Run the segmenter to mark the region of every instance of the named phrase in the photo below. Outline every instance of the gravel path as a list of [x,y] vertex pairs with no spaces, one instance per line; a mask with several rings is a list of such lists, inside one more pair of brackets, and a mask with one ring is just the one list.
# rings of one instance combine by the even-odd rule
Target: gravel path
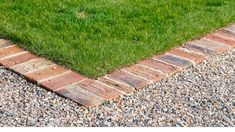
[[234,50],[224,55],[215,56],[208,61],[200,65],[190,68],[184,72],[154,85],[150,88],[132,95],[123,97],[111,103],[107,103],[94,109],[88,110],[69,100],[58,96],[53,93],[47,91],[28,82],[26,80],[15,74],[0,67],[0,126],[235,126],[235,50]]

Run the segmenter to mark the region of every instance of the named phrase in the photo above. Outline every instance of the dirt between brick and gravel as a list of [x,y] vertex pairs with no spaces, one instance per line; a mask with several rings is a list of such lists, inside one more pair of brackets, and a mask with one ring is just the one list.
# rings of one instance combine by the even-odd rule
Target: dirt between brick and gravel
[[103,105],[89,110],[68,99],[63,98],[53,93],[47,91],[27,81],[21,77],[3,68],[0,68],[0,126],[235,126],[235,50],[233,50],[227,54],[214,56],[207,61],[199,65],[192,67],[181,73],[153,85],[148,88],[133,95],[126,95],[112,102],[107,102]]

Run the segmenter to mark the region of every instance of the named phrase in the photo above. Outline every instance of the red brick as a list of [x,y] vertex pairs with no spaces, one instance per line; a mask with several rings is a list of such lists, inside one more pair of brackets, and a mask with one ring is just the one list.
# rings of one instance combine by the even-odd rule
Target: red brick
[[223,29],[234,33],[235,33],[235,25],[231,25],[225,28]]
[[125,69],[128,69],[126,70],[138,76],[140,76],[149,80],[153,82],[159,81],[166,77],[165,75],[161,73],[147,68],[137,65],[134,65]]
[[192,62],[189,61],[185,59],[178,57],[168,54],[164,54],[162,55],[158,55],[153,58],[156,59],[157,59],[171,64],[182,68],[188,67],[192,65]]
[[205,38],[215,41],[223,43],[233,47],[235,47],[235,40],[227,39],[223,38],[223,37],[212,34],[205,36]]
[[63,74],[60,76],[58,76],[54,78],[38,83],[43,87],[49,90],[54,91],[65,86],[81,81],[85,79],[85,78],[77,73],[73,72],[68,72],[70,73]]
[[214,51],[204,47],[196,45],[192,42],[190,42],[188,43],[182,47],[185,48],[189,50],[191,50],[197,53],[202,54],[208,57],[211,55],[215,54],[215,52]]
[[132,87],[136,89],[141,89],[145,87],[149,84],[149,82],[141,78],[135,76],[129,73],[122,71],[116,71],[108,75],[108,77],[114,80],[120,81],[120,82]]
[[115,81],[107,77],[101,77],[97,79],[102,82],[115,88],[118,90],[123,92],[124,93],[130,93],[135,91],[136,90],[132,87],[128,85],[123,84],[117,81]]
[[82,88],[77,85],[69,85],[64,88],[57,91],[55,92],[67,98],[71,99],[76,102],[86,107],[91,108],[102,104],[105,100],[105,99],[94,94],[90,92],[89,91]]
[[199,63],[203,62],[206,58],[205,56],[198,54],[197,54],[193,52],[187,51],[189,52],[186,51],[175,48],[176,49],[171,50],[170,53],[172,54],[176,54],[174,55],[180,56],[184,58],[186,58],[195,62],[195,63]]
[[232,24],[229,28],[233,31],[235,32],[235,24]]
[[104,84],[96,80],[86,79],[88,80],[82,81],[83,82],[76,84],[80,87],[91,92],[92,93],[97,95],[106,99],[111,100],[120,96],[121,93],[116,90],[115,89]]
[[50,61],[45,59],[34,59],[36,60],[28,61],[24,63],[19,64],[12,67],[9,67],[12,69],[21,74],[28,74],[26,73],[42,69],[52,65],[54,64]]
[[47,68],[37,71],[27,74],[26,73],[27,78],[28,78],[33,81],[35,82],[39,82],[40,80],[55,76],[69,71],[70,70],[68,70],[61,66],[57,65],[51,67],[47,67]]
[[214,51],[215,52],[219,53],[223,53],[231,49],[231,47],[222,43],[214,41],[211,41],[207,39],[202,39],[194,42],[196,43],[195,44],[206,48]]
[[0,59],[4,59],[3,58],[8,56],[11,55],[21,52],[25,51],[24,50],[15,45],[13,46],[1,49],[0,50]]
[[11,45],[12,44],[8,41],[3,39],[0,39],[0,49],[3,48],[4,48]]
[[27,61],[32,60],[37,58],[36,56],[28,52],[25,53],[14,57],[13,57],[2,60],[0,60],[0,64],[6,67],[10,67],[15,65],[23,63]]
[[159,70],[168,75],[171,75],[177,72],[178,70],[179,72],[179,68],[169,65],[166,64],[156,60],[148,59],[146,60],[145,60],[139,63],[139,64],[147,66],[154,69]]
[[235,39],[235,32],[234,34],[228,31],[224,30],[221,30],[215,33],[225,37],[232,39]]

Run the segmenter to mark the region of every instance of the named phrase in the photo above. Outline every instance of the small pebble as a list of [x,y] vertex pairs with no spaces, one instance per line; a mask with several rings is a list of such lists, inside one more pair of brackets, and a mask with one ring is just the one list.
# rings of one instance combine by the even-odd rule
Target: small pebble
[[132,95],[125,95],[111,102],[105,102],[105,104],[91,109],[87,109],[68,99],[61,97],[27,81],[18,75],[0,66],[0,126],[75,126],[114,126],[129,126],[127,127],[136,126],[151,126],[155,127],[159,126],[212,126],[235,126],[235,54],[235,49],[223,55],[217,55],[212,57],[208,60],[199,65],[193,66],[182,72],[167,79],[152,85],[148,89],[137,92]]

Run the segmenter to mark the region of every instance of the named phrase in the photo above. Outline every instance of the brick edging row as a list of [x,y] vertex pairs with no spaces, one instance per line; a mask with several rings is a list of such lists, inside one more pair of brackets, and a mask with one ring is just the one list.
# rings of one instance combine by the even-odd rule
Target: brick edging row
[[94,79],[90,79],[66,68],[56,64],[44,58],[39,57],[21,48],[7,40],[3,39],[0,39],[0,65],[1,65],[23,76],[33,82],[47,89],[65,97],[69,98],[82,105],[90,108],[101,104],[105,101],[109,101],[119,97],[120,95],[134,92],[137,90],[142,89],[153,83],[157,82],[185,69],[192,65],[199,64],[213,55],[223,53],[230,50],[235,47],[235,24],[234,24],[205,36],[197,40],[191,41],[180,47],[174,48],[170,51],[160,55],[156,55],[151,58],[142,61],[129,67],[126,67],[115,71],[110,74],[106,75],[95,80]]

